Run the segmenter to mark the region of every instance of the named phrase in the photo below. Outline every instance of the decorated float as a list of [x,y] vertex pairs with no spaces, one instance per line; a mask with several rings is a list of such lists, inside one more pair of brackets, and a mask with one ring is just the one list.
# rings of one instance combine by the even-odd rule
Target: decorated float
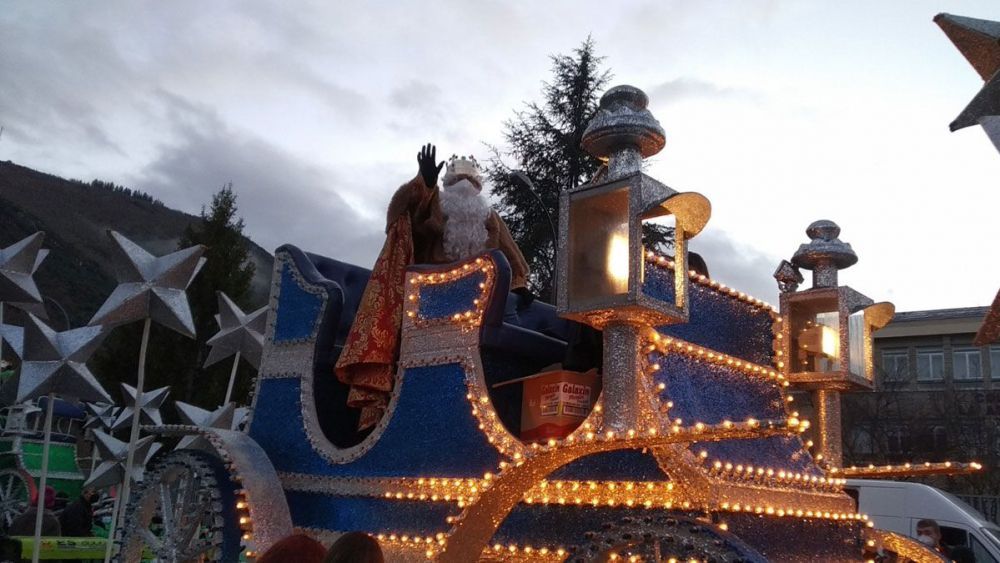
[[[622,85],[607,92],[583,140],[585,148],[608,163],[591,182],[561,194],[556,306],[538,302],[514,308],[508,260],[498,250],[447,265],[413,265],[406,272],[398,369],[386,413],[371,430],[358,431],[358,412],[346,406],[348,388],[332,375],[371,272],[287,245],[277,250],[260,368],[246,430],[234,430],[230,418],[204,416],[199,423],[147,427],[155,436],[183,436],[183,446],[156,456],[133,491],[117,539],[117,558],[136,562],[145,550],[162,560],[231,561],[254,557],[275,541],[299,529],[330,543],[346,531],[364,531],[378,537],[389,561],[864,561],[879,549],[916,561],[943,560],[912,540],[876,530],[842,489],[845,476],[890,473],[892,468],[840,468],[839,392],[872,387],[872,331],[891,320],[893,308],[838,284],[836,272],[857,260],[833,223],[824,220],[809,226],[810,241],[775,273],[782,288],[781,310],[687,268],[687,244],[709,221],[710,202],[698,193],[678,192],[642,172],[642,160],[664,148],[664,134],[640,89]],[[601,331],[604,351],[599,383],[581,384],[551,367],[565,357],[573,321]],[[674,255],[662,257],[642,247],[642,223],[664,216],[674,221]],[[548,413],[578,418],[546,437],[525,434],[525,409],[539,409],[532,399],[549,403]],[[818,421],[817,445],[802,437],[811,424],[796,410],[790,390],[811,391]],[[906,473],[974,470],[975,464],[906,466]],[[553,379],[541,398],[527,386],[541,371]],[[799,268],[813,269],[814,288],[797,292]]]

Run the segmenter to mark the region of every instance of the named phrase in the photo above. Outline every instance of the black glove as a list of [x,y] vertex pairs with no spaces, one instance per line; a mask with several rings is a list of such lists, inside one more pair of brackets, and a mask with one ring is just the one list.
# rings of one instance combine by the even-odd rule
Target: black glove
[[527,287],[520,287],[512,290],[513,293],[519,296],[519,300],[518,309],[528,308],[537,297],[536,295],[531,292]]
[[421,150],[418,154],[418,160],[419,172],[423,179],[427,187],[433,189],[436,185],[438,176],[445,163],[443,161],[435,165],[436,157],[436,147],[428,142]]

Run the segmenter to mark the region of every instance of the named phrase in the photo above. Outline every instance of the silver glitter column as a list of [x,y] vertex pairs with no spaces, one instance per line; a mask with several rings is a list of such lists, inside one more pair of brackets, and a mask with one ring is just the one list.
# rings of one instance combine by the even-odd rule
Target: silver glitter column
[[626,432],[630,429],[641,428],[642,415],[641,378],[642,374],[640,325],[618,321],[607,324],[603,332],[604,352],[603,369],[603,384],[604,430],[612,430],[618,432]]
[[832,467],[842,467],[843,456],[841,426],[841,401],[840,392],[822,389],[814,391],[812,396],[818,425],[817,431],[819,451],[823,456],[825,463]]

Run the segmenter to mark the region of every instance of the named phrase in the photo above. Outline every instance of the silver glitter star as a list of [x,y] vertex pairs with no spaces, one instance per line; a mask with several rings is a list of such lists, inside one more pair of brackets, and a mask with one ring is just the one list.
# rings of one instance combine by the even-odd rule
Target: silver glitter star
[[[139,407],[140,424],[159,426],[163,424],[159,410],[170,391],[170,387],[164,387],[157,389],[143,392],[141,403]],[[111,431],[117,431],[131,425],[136,402],[137,389],[127,384],[121,384],[126,405],[120,411],[111,427]]]
[[92,429],[104,431],[109,431],[118,413],[119,408],[115,405],[111,403],[93,402],[85,404],[85,408],[88,414],[88,417],[83,426],[86,429]]
[[29,302],[38,303],[43,299],[32,276],[40,263],[37,259],[44,237],[44,233],[39,231],[12,245],[0,250],[0,301],[7,302]]
[[[4,303],[5,306],[9,305],[24,311],[29,312],[48,322],[48,313],[43,302],[36,302],[26,301],[24,302],[16,302]],[[40,249],[36,255],[34,265],[31,271],[32,276],[35,274],[44,260],[48,255],[50,251],[47,249]]]
[[185,291],[204,263],[202,255],[206,247],[197,245],[160,257],[155,257],[116,231],[107,231],[115,243],[118,257],[116,272],[119,284],[90,321],[90,325],[116,326],[147,318],[189,337],[194,337],[195,330],[189,303]]
[[259,367],[262,353],[267,310],[267,305],[249,314],[245,314],[224,292],[217,292],[219,313],[216,317],[221,330],[206,342],[212,348],[203,367],[208,367],[238,352],[247,361],[257,370]]
[[84,327],[61,332],[54,331],[29,312],[24,330],[23,361],[19,373],[4,386],[6,396],[13,395],[14,402],[19,402],[53,393],[72,400],[89,401],[111,401],[110,397],[87,367],[86,362],[102,341],[104,334],[101,327]]
[[[174,401],[177,411],[183,424],[205,428],[212,428],[228,430],[234,429],[234,421],[235,403],[230,402],[213,411],[209,411],[180,401]],[[211,445],[202,437],[198,435],[191,435],[182,437],[175,449],[211,449]]]
[[14,325],[2,324],[0,327],[0,337],[2,337],[3,343],[10,347],[19,358],[23,357],[23,347],[24,329]]
[[[121,483],[125,473],[124,466],[128,451],[128,443],[117,439],[103,431],[94,430],[94,444],[99,462],[84,483],[83,487],[105,488]],[[131,472],[131,478],[136,481],[141,481],[146,462],[159,448],[159,444],[155,443],[153,436],[145,436],[136,442],[135,459],[145,461],[133,465]]]

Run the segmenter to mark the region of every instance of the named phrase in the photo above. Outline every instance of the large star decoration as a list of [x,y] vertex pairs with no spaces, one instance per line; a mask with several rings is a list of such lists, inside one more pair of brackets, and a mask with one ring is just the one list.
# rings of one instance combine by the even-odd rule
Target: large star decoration
[[1000,151],[1000,22],[965,17],[942,13],[937,15],[934,20],[973,67],[986,83],[979,92],[956,119],[949,125],[952,131],[980,123]]
[[[235,416],[235,403],[230,402],[213,411],[209,411],[180,401],[175,401],[175,405],[182,424],[206,428],[229,430],[234,428]],[[211,445],[201,435],[189,435],[182,438],[175,449],[211,449]]]
[[160,257],[155,257],[116,231],[108,231],[115,244],[117,258],[116,265],[116,274],[119,284],[90,321],[90,325],[116,326],[147,318],[189,337],[195,337],[195,330],[191,311],[185,291],[204,263],[202,256],[206,247],[197,245]]
[[121,385],[126,404],[120,411],[111,427],[111,431],[117,431],[131,425],[134,414],[138,409],[140,424],[159,426],[163,424],[159,410],[170,391],[170,387],[164,387],[142,393],[141,402],[137,410],[136,402],[137,389],[123,382]]
[[219,313],[216,317],[221,330],[206,342],[212,348],[203,367],[208,367],[238,352],[245,359],[256,369],[259,369],[263,347],[264,333],[266,326],[267,305],[249,314],[245,314],[224,292],[217,292]]
[[40,262],[37,257],[44,239],[44,232],[37,232],[16,243],[0,250],[0,302],[28,302],[37,303],[41,302],[42,298],[33,276]]
[[[83,487],[106,488],[120,483],[124,480],[125,471],[124,467],[128,451],[128,443],[117,439],[103,431],[94,430],[94,445],[99,462],[84,483]],[[146,436],[136,441],[135,460],[131,472],[131,476],[134,481],[141,481],[146,462],[154,455],[161,445],[154,442],[154,436]]]
[[13,402],[19,402],[53,393],[72,400],[110,402],[110,397],[87,367],[86,362],[103,340],[104,333],[100,327],[84,327],[61,332],[56,332],[35,316],[29,313],[24,329],[23,359],[20,371],[5,387],[5,395],[12,396]]

